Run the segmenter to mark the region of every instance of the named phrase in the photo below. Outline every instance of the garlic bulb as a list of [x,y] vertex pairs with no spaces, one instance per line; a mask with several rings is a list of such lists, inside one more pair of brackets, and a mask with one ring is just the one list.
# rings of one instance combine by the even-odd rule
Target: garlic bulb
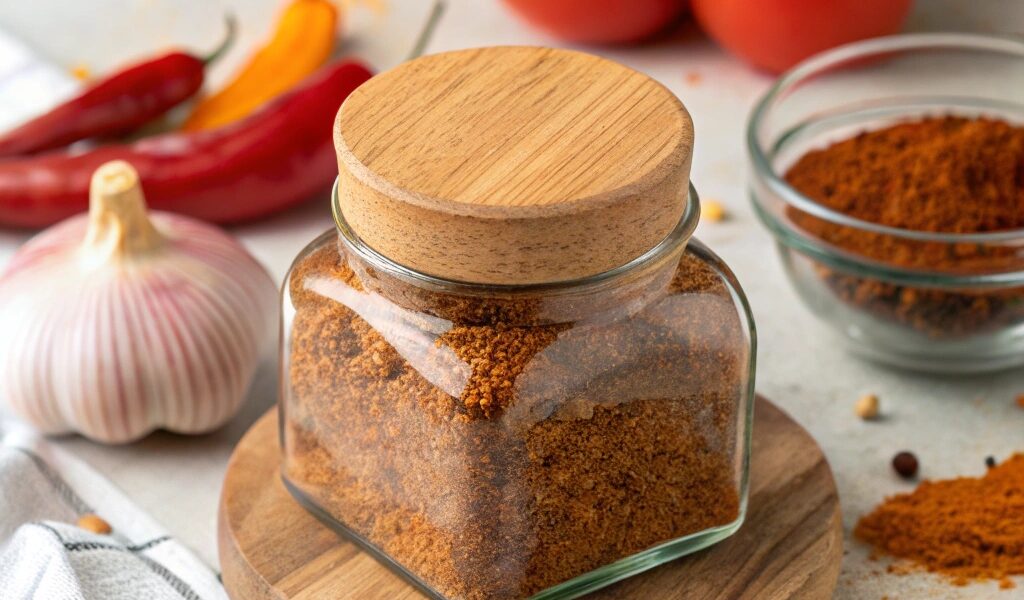
[[212,226],[170,213],[147,214],[137,172],[124,161],[115,161],[98,168],[91,181],[89,214],[71,218],[35,236],[18,251],[0,281],[0,401],[6,401],[13,411],[46,433],[78,432],[98,441],[117,443],[134,440],[159,427],[181,433],[200,433],[218,427],[236,413],[277,320],[277,288],[266,272],[232,237]]

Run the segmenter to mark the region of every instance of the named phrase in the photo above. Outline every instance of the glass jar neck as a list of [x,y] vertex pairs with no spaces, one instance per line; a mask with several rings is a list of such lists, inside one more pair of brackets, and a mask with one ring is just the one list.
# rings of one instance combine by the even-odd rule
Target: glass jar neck
[[699,218],[700,206],[696,190],[690,184],[683,214],[673,230],[657,245],[625,265],[584,278],[553,283],[500,285],[448,280],[405,267],[367,245],[348,224],[339,208],[339,198],[336,182],[332,200],[338,235],[339,252],[367,291],[377,293],[406,308],[428,313],[455,322],[478,324],[538,325],[596,319],[632,312],[662,294],[671,280]]

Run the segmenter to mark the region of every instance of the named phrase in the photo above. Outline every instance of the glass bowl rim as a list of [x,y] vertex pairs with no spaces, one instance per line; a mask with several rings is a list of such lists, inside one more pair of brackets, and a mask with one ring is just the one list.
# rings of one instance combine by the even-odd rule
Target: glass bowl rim
[[[1008,36],[961,33],[911,33],[873,38],[843,45],[810,57],[779,76],[768,90],[755,104],[748,121],[745,134],[748,158],[754,170],[754,175],[788,205],[826,221],[839,225],[910,240],[956,244],[962,243],[997,244],[1024,240],[1024,228],[977,233],[933,232],[913,230],[879,224],[852,217],[827,207],[802,194],[788,184],[772,165],[768,155],[759,142],[757,133],[764,121],[769,118],[773,104],[781,95],[803,83],[809,78],[839,64],[893,51],[932,50],[964,50],[1006,54],[1024,59],[1024,40]],[[761,204],[758,194],[752,193],[753,199],[761,219],[776,221]],[[796,235],[790,226],[780,223],[769,223],[769,227],[777,234]]]

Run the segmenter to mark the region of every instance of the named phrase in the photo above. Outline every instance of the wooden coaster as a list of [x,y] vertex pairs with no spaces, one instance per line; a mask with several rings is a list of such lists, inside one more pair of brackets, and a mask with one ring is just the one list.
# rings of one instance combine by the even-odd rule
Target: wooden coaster
[[[608,600],[634,598],[647,600],[751,598],[779,600],[831,598],[839,573],[843,547],[839,502],[831,471],[819,447],[805,430],[769,401],[759,397],[755,408],[749,505],[745,523],[735,535],[711,548],[677,560],[604,589],[588,597]],[[275,409],[260,419],[241,440],[228,465],[219,510],[218,536],[223,582],[234,600],[305,600],[324,599],[395,600],[424,598],[418,591],[353,544],[341,538],[298,505],[283,487],[280,476],[277,414]]]

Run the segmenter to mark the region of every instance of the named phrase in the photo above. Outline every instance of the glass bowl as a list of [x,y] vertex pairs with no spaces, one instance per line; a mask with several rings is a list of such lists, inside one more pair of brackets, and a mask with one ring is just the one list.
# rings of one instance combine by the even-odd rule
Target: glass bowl
[[[972,234],[926,232],[890,227],[850,217],[802,195],[786,182],[783,174],[803,154],[864,131],[931,116],[993,117],[1018,125],[1024,123],[1024,42],[1015,39],[965,34],[907,34],[854,43],[817,55],[784,74],[754,108],[747,128],[747,150],[752,166],[751,194],[756,213],[774,236],[788,277],[809,309],[840,332],[855,353],[895,366],[933,372],[983,372],[1024,364],[1024,229]],[[872,236],[878,242],[874,250],[857,252],[835,245],[814,232],[824,227],[840,235]],[[891,249],[898,253],[901,259],[888,259]]]

